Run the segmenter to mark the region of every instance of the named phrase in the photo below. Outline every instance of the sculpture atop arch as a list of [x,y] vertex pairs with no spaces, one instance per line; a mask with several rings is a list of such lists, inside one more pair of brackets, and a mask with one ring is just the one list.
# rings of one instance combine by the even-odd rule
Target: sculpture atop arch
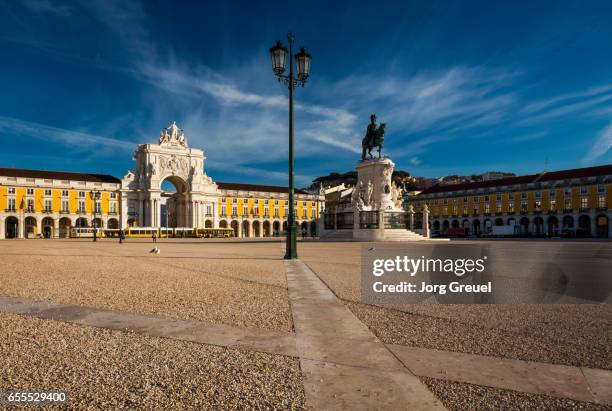
[[159,140],[159,144],[162,145],[178,146],[187,147],[187,142],[183,130],[176,125],[176,121],[174,121],[166,128],[162,129]]

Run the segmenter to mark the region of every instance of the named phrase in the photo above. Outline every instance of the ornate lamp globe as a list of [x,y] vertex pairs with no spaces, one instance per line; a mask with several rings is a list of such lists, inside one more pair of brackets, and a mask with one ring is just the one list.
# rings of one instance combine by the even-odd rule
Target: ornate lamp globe
[[297,73],[296,77],[301,81],[305,81],[308,77],[310,73],[311,55],[307,53],[304,47],[302,47],[299,52],[295,56],[296,63],[297,67]]
[[286,65],[287,49],[282,45],[280,41],[277,40],[274,47],[270,48],[270,52],[272,63],[273,70],[276,75],[281,75],[285,70]]

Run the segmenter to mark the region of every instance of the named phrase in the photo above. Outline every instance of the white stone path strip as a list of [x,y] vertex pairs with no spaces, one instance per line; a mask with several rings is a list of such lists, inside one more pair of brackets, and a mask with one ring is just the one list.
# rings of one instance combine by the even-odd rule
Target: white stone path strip
[[154,337],[161,337],[231,348],[237,348],[279,355],[297,357],[297,351],[295,347],[295,337],[293,333],[251,328],[236,327],[227,325],[206,323],[198,321],[184,320],[158,316],[152,316],[73,305],[64,305],[21,298],[9,297],[0,295],[0,313],[22,314],[39,318],[120,331],[127,331]]
[[[100,309],[89,307],[51,303],[16,297],[0,296],[0,313],[25,315],[45,319],[192,342],[300,358],[309,402],[314,409],[347,407],[358,408],[420,408],[412,402],[417,398],[409,390],[421,388],[406,368],[415,375],[528,393],[560,397],[612,406],[612,371],[524,361],[389,344],[385,347],[396,356],[391,355],[372,333],[317,279],[296,273],[296,266],[300,271],[307,267],[301,263],[286,263],[296,333],[247,328]],[[302,293],[294,288],[304,288]],[[404,369],[395,356],[404,364]]]
[[612,406],[612,371],[578,367],[525,361],[421,348],[396,345],[387,345],[410,370],[419,376],[460,382],[527,393],[565,398],[602,404]]
[[289,296],[296,336],[296,343],[303,375],[307,404],[314,410],[356,409],[423,410],[445,409],[442,405],[421,381],[405,367],[365,325],[357,319],[307,266],[299,260],[285,261]]

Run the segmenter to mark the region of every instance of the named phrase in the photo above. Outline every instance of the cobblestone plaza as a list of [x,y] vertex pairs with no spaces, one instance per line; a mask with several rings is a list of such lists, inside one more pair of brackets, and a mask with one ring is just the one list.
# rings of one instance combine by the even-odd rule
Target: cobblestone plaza
[[[303,241],[299,245],[302,261],[283,261],[283,244],[276,239],[158,240],[159,254],[150,254],[151,241],[129,239],[124,245],[109,239],[93,241],[68,240],[1,241],[0,316],[2,340],[0,347],[0,388],[52,388],[68,390],[72,409],[171,408],[312,408],[371,406],[394,409],[409,405],[415,408],[551,408],[602,409],[610,405],[612,312],[609,305],[489,306],[415,305],[392,307],[367,305],[360,302],[360,243]],[[500,241],[494,244],[521,253],[522,247],[545,249],[555,242]],[[600,247],[599,258],[610,258],[611,243],[593,243]]]

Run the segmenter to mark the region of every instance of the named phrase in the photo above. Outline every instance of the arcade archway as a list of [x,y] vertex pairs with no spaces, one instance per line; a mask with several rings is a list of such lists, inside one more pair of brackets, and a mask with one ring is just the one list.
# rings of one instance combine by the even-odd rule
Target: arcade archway
[[54,236],[54,222],[53,218],[49,217],[45,217],[42,221],[42,234],[44,238],[53,238]]
[[19,221],[16,217],[12,216],[6,218],[5,225],[5,237],[8,238],[16,238],[18,237]]

